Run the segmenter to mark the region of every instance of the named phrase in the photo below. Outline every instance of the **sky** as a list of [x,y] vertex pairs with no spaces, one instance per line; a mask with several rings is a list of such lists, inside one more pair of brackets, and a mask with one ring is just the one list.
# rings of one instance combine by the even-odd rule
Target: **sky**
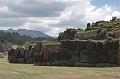
[[120,19],[120,4],[119,6],[120,0],[0,0],[0,29],[7,29],[11,28],[16,29],[25,29],[41,31],[42,32],[52,36],[58,36],[59,32],[61,32],[65,30],[67,28],[84,28],[86,27],[86,23],[90,22],[95,22],[101,20],[110,20],[112,17],[113,16],[119,17]]

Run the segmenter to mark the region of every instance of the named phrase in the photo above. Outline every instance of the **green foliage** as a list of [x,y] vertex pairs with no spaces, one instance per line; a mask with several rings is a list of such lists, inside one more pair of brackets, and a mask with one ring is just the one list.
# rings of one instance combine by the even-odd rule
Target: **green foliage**
[[52,38],[43,37],[35,38],[33,38],[29,36],[22,36],[15,32],[12,33],[8,32],[0,31],[0,40],[2,43],[11,42],[9,43],[19,44],[20,45],[26,43],[24,42],[35,41],[49,40],[51,41],[52,40],[56,40]]
[[22,44],[26,41],[30,41],[31,39],[31,37],[25,36],[21,36],[17,33],[14,32],[12,33],[1,31],[0,32],[0,41],[3,43],[10,42],[11,43],[18,44]]
[[86,30],[79,28],[78,27],[77,31],[82,32],[84,32]]

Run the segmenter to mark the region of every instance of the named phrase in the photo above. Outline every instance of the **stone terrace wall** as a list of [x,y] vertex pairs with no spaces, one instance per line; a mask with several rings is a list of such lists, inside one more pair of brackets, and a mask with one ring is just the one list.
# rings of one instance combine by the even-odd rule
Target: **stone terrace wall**
[[109,40],[103,41],[83,40],[79,41],[69,40],[64,40],[66,41],[61,41],[60,50],[58,45],[58,47],[54,46],[56,45],[49,46],[51,45],[48,45],[44,47],[43,48],[44,51],[38,52],[38,53],[42,54],[36,59],[38,60],[34,60],[34,65],[47,66],[92,66],[90,67],[97,66],[118,66],[119,62],[118,64],[119,45],[119,41],[117,40]]
[[32,63],[36,66],[79,66],[77,67],[83,66],[87,66],[91,67],[98,66],[116,66],[120,65],[120,61],[119,44],[119,40],[109,39],[104,41],[86,40],[81,40],[77,41],[73,40],[67,40],[61,41],[61,44],[47,44],[37,43],[36,46],[35,46],[29,50],[28,50],[21,48],[15,49],[11,49],[9,52],[8,59],[10,63],[26,63],[30,64]]
[[118,59],[119,49],[119,41],[115,40],[99,41],[89,41],[85,40],[81,41],[62,41],[61,46],[62,48],[61,53],[68,54],[63,56],[67,62],[68,63],[73,62],[73,64],[71,65],[76,66],[115,66],[119,63],[117,63]]
[[32,48],[29,50],[27,50],[23,48],[19,48],[15,49],[11,48],[8,52],[8,57],[9,63],[15,63],[28,64],[32,64],[33,62],[34,53],[33,52],[33,48]]

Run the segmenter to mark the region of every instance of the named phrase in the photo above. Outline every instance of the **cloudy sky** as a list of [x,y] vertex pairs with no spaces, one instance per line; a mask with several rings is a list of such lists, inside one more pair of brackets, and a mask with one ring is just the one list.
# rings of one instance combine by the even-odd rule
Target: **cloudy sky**
[[112,16],[115,16],[120,17],[120,4],[119,6],[120,0],[0,0],[0,29],[6,29],[10,28],[17,29],[25,29],[36,30],[41,31],[49,35],[53,36],[57,36],[59,32],[63,31],[67,28],[85,28],[87,22],[94,22],[100,20],[107,20],[111,19]]

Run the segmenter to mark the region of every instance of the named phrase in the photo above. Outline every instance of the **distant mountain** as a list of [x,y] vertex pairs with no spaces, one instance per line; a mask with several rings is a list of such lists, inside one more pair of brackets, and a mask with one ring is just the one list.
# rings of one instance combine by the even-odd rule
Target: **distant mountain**
[[14,30],[11,28],[7,30],[4,31],[7,32],[16,32],[20,34],[21,35],[31,36],[32,38],[41,37],[52,37],[39,31],[32,30],[22,29]]

